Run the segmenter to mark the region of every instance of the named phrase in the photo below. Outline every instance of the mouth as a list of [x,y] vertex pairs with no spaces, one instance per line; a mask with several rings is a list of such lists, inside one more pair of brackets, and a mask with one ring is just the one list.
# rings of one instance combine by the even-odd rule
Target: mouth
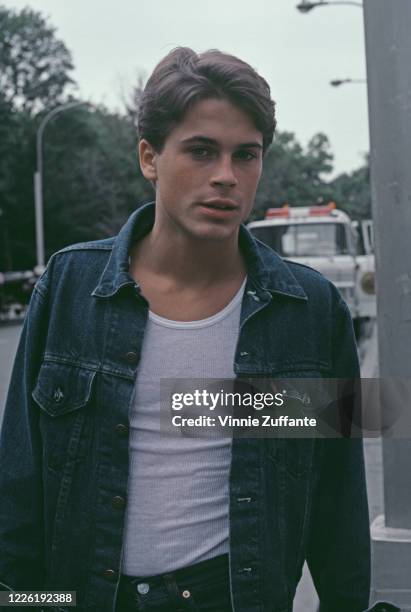
[[231,200],[225,199],[215,199],[201,202],[201,206],[212,210],[223,211],[234,211],[238,209],[238,205]]

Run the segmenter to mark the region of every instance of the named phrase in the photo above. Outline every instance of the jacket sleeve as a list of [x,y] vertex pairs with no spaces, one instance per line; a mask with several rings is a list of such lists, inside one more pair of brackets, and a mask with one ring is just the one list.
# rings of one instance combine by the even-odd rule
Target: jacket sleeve
[[47,320],[46,293],[39,287],[34,289],[17,351],[6,404],[0,439],[0,590],[42,590],[45,572],[44,545],[42,462],[42,449],[39,422],[38,408],[31,398],[31,393],[40,367],[47,330]]
[[[308,545],[307,561],[320,601],[320,612],[362,612],[368,608],[370,584],[370,537],[362,438],[338,438],[317,440],[317,460],[319,466],[313,503],[313,517]],[[338,378],[343,385],[349,381],[358,386],[360,375],[356,346],[351,318],[347,307],[343,301],[337,300],[333,318],[333,378]],[[346,401],[343,412],[347,413]]]

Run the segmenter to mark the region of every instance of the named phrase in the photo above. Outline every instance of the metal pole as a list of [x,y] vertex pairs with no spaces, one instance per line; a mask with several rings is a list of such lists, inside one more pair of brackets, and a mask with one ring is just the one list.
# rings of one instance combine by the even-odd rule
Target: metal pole
[[36,241],[37,268],[43,268],[45,263],[44,240],[43,206],[42,189],[42,174],[37,170],[34,175],[34,184],[35,206],[35,219]]
[[349,83],[358,84],[364,84],[367,82],[366,79],[355,79],[347,78],[345,79],[337,79],[330,81],[330,85],[336,87]]
[[[410,72],[411,42],[411,0],[364,0],[364,10],[369,103],[371,183],[375,240],[377,287],[379,365],[381,385],[387,387],[390,379],[398,380],[397,386],[411,377],[411,227],[411,177],[409,170],[411,155],[411,76]],[[372,526],[374,591],[375,598],[390,598],[396,605],[408,609],[411,604],[411,479],[411,441],[404,439],[385,439],[383,441],[383,460],[385,515],[376,518]],[[395,405],[395,398],[392,393],[382,409],[409,411],[409,405]]]
[[330,1],[324,0],[322,1],[312,2],[309,0],[302,0],[301,4],[298,4],[296,8],[301,12],[306,13],[317,7],[333,5],[343,5],[354,6],[359,8],[363,8],[362,3],[349,0],[338,0]]
[[34,177],[35,222],[36,234],[36,248],[37,266],[40,270],[44,268],[45,262],[44,231],[43,208],[43,164],[42,153],[43,135],[46,125],[55,117],[62,112],[77,107],[90,104],[87,102],[71,102],[58,106],[45,115],[41,122],[37,131],[36,140],[37,168]]

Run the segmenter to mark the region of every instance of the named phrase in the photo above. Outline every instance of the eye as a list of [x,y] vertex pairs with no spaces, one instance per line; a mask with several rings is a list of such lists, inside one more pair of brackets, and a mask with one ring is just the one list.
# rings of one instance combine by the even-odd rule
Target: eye
[[190,149],[190,153],[197,159],[205,159],[212,155],[213,151],[210,148],[202,146],[198,146]]
[[246,150],[240,150],[235,153],[235,158],[240,160],[243,161],[250,161],[254,159],[257,159],[257,155],[253,152]]

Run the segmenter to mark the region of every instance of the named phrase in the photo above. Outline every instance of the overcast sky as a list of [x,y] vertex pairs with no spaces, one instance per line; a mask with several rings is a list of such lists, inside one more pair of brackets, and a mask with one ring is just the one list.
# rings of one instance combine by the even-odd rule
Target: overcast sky
[[362,9],[351,6],[320,7],[303,16],[295,7],[299,0],[207,0],[200,2],[185,0],[2,0],[4,6],[19,9],[28,6],[43,13],[57,29],[58,35],[72,52],[75,66],[74,77],[79,85],[79,94],[95,102],[103,103],[112,108],[121,108],[122,92],[129,91],[138,74],[148,75],[160,59],[172,48],[179,45],[189,46],[199,51],[214,47],[237,55],[251,64],[268,80],[276,103],[279,129],[294,132],[304,146],[312,135],[322,130],[329,136],[335,157],[335,173],[353,170],[362,164],[363,154],[369,149],[366,84],[349,84],[336,88],[329,86],[329,80],[337,78],[365,78],[365,60]]

